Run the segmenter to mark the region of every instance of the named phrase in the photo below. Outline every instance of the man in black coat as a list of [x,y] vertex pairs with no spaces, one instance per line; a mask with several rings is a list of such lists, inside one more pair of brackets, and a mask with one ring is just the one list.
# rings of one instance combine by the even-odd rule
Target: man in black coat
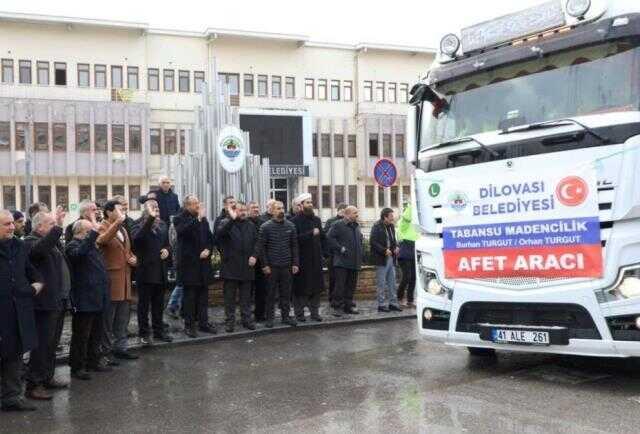
[[322,321],[319,311],[321,293],[324,288],[323,263],[323,253],[327,247],[327,240],[320,218],[314,214],[312,196],[307,193],[300,195],[297,199],[301,206],[301,212],[290,220],[296,227],[299,249],[300,272],[293,278],[294,309],[297,320],[302,322],[306,321],[304,311],[305,306],[309,309],[312,321]]
[[370,245],[372,261],[376,268],[378,312],[402,311],[398,304],[396,286],[396,276],[395,271],[396,263],[396,259],[399,253],[399,247],[396,240],[394,211],[390,208],[385,208],[381,211],[380,218],[373,226],[370,235]]
[[229,217],[228,209],[234,209],[237,203],[236,199],[232,196],[226,196],[223,200],[223,208],[218,216],[214,220],[213,232],[214,236],[215,244],[219,251],[221,251],[220,247],[218,244],[218,228],[222,220],[230,218]]
[[65,244],[70,242],[73,238],[73,226],[76,221],[84,219],[85,220],[92,221],[97,219],[97,215],[98,209],[96,203],[90,200],[85,200],[80,203],[79,208],[79,218],[65,228]]
[[256,247],[258,235],[256,227],[247,217],[246,205],[242,202],[238,202],[234,208],[230,207],[227,211],[229,217],[221,221],[218,228],[218,244],[223,252],[222,257],[221,276],[224,280],[225,328],[227,332],[233,332],[235,325],[236,297],[240,299],[241,318],[243,327],[250,330],[255,330],[255,325],[251,313],[251,289],[255,276],[254,272],[257,261]]
[[144,205],[144,209],[141,217],[133,229],[132,234],[133,251],[138,259],[138,264],[135,271],[138,295],[137,315],[138,319],[139,335],[141,339],[148,339],[150,335],[149,324],[149,308],[151,308],[151,321],[154,339],[166,342],[172,342],[173,338],[164,331],[163,322],[164,293],[167,283],[167,262],[170,256],[170,250],[167,225],[160,219],[158,205],[155,200],[147,200]]
[[72,335],[69,361],[72,378],[83,380],[90,380],[91,376],[87,373],[87,368],[99,372],[111,370],[100,364],[101,353],[100,348],[101,341],[104,331],[103,312],[110,301],[109,280],[107,270],[104,259],[96,245],[99,238],[97,221],[82,219],[74,223],[72,228],[73,238],[65,247],[65,252],[71,268],[71,279],[72,283],[71,296],[74,311],[72,325]]
[[292,276],[298,273],[299,269],[298,243],[295,226],[289,221],[285,219],[284,204],[278,201],[273,206],[273,218],[260,227],[257,250],[262,266],[262,270],[267,277],[268,283],[266,315],[266,327],[273,328],[275,300],[278,295],[282,320],[283,324],[294,326],[298,325],[295,319],[290,317],[290,307]]
[[29,235],[32,230],[32,220],[35,215],[40,212],[49,212],[49,208],[45,203],[37,202],[30,205],[27,211],[28,218],[25,222],[24,229],[24,236]]
[[15,230],[14,231],[14,236],[19,239],[22,239],[25,235],[25,231],[26,221],[23,213],[18,210],[13,210],[12,214],[14,221]]
[[[325,254],[327,255],[327,265],[329,277],[329,283],[328,294],[329,302],[332,303],[333,296],[335,285],[335,275],[333,267],[332,254],[331,252],[325,250]],[[345,203],[340,203],[337,208],[337,212],[336,216],[332,217],[327,220],[325,224],[324,229],[325,234],[328,234],[333,224],[342,219],[345,210],[347,206]]]
[[183,306],[185,326],[185,333],[192,338],[197,337],[196,324],[197,319],[199,331],[216,334],[217,330],[214,325],[208,322],[208,287],[211,276],[211,264],[210,259],[213,247],[213,236],[207,219],[205,215],[205,210],[195,195],[189,195],[185,198],[182,212],[175,216],[173,222],[177,236],[177,279],[184,285],[184,293]]
[[55,213],[37,213],[32,219],[32,231],[24,240],[29,252],[29,259],[42,276],[44,280],[44,289],[34,299],[34,312],[39,345],[31,353],[27,376],[27,396],[32,399],[41,400],[49,400],[53,396],[45,389],[58,389],[65,388],[67,384],[54,380],[56,358],[57,336],[57,328],[60,317],[64,315],[63,299],[68,298],[70,287],[70,272],[64,256],[60,241],[65,213],[62,207],[58,207]]
[[23,353],[30,351],[37,346],[37,337],[33,309],[33,297],[43,289],[43,282],[37,271],[29,261],[27,248],[24,242],[14,237],[15,230],[12,213],[3,209],[0,213],[0,283],[0,341],[0,368],[1,382],[0,386],[1,400],[1,407],[3,411],[28,411],[36,410],[22,399],[22,381],[21,376],[23,363],[22,359]]
[[354,314],[358,313],[353,304],[353,297],[357,284],[358,274],[362,265],[363,253],[363,238],[358,221],[358,209],[353,206],[349,206],[344,210],[344,218],[334,223],[329,232],[328,237],[332,245],[334,270],[336,282],[335,291],[332,304],[334,316],[339,317],[344,313],[349,314]]
[[[173,191],[171,187],[171,181],[169,177],[165,176],[161,176],[159,179],[159,189],[154,192],[155,200],[157,201],[160,213],[161,220],[168,226],[171,222],[171,217],[177,214],[180,210],[180,205],[178,196]],[[151,199],[154,197],[148,197]]]
[[[267,282],[266,277],[262,271],[262,267],[259,260],[258,261],[254,268],[255,272],[255,278],[253,286],[254,302],[254,313],[255,321],[260,322],[265,321]],[[260,214],[260,208],[258,202],[248,202],[248,218],[255,226],[258,232],[260,228],[265,221]]]

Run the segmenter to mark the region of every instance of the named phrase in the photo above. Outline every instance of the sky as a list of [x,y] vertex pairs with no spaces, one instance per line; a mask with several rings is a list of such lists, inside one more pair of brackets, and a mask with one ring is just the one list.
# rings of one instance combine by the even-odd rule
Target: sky
[[217,0],[210,1],[182,0],[175,1],[155,0],[109,0],[105,1],[89,0],[1,0],[0,11],[143,22],[157,28],[203,31],[209,27],[307,35],[314,41],[354,44],[360,42],[369,42],[431,47],[437,47],[442,36],[447,33],[458,33],[461,28],[538,4],[545,0],[390,0],[386,2],[355,0]]

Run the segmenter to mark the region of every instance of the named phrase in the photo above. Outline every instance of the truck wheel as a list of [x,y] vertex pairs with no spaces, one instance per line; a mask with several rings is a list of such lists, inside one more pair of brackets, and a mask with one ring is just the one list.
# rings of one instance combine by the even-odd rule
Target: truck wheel
[[469,351],[470,356],[479,357],[495,357],[496,353],[494,349],[488,348],[471,347],[467,347],[468,353]]

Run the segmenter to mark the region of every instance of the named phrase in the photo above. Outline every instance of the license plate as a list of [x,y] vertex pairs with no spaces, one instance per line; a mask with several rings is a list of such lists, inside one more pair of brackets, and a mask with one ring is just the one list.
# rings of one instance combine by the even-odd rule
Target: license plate
[[537,345],[549,345],[550,343],[549,332],[543,331],[520,330],[500,329],[492,329],[492,340],[496,343],[511,343]]

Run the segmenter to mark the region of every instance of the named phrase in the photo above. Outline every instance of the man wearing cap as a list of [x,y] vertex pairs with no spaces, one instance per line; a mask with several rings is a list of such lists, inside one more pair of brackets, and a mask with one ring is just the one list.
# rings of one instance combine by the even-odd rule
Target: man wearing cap
[[25,236],[25,225],[26,223],[24,215],[21,211],[16,210],[12,212],[14,223],[15,228],[14,233],[14,237],[20,239]]

